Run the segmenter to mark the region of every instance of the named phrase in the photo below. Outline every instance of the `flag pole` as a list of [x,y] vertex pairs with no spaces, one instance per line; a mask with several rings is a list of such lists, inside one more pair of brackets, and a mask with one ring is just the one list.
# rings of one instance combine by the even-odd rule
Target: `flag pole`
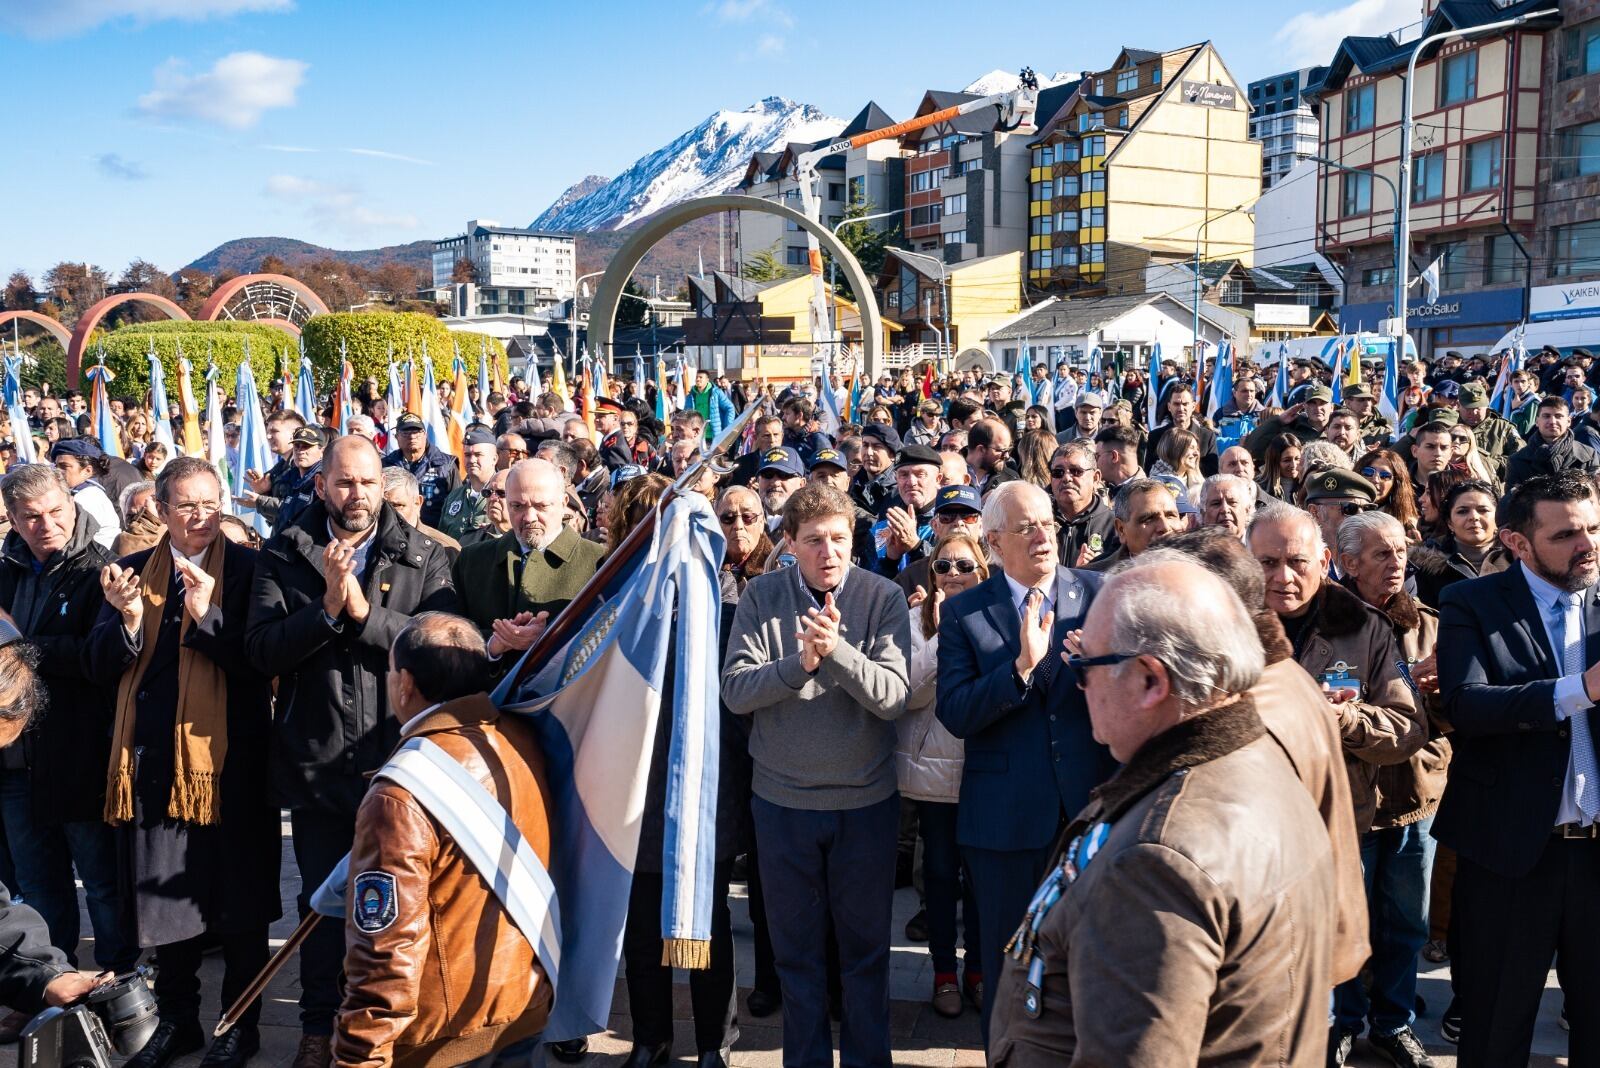
[[223,1015],[214,1029],[213,1037],[221,1037],[237,1024],[252,1003],[262,995],[271,981],[289,960],[323,917],[320,913],[309,911],[291,935]]

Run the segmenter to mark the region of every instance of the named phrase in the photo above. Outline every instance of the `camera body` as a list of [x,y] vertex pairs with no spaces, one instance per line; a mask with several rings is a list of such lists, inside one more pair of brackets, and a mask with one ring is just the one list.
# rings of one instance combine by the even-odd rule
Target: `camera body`
[[147,981],[148,971],[142,967],[95,988],[86,998],[70,1006],[48,1008],[30,1020],[18,1039],[18,1068],[112,1068],[112,1055],[130,1056],[144,1046],[159,1025],[156,1003]]

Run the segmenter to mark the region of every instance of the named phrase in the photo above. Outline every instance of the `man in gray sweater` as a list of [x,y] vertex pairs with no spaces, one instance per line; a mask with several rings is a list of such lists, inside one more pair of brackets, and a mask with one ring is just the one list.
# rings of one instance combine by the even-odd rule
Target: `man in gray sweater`
[[892,581],[851,565],[855,506],[846,495],[821,482],[796,490],[783,509],[783,528],[797,564],[751,580],[738,606],[723,672],[722,699],[734,713],[752,715],[753,811],[760,870],[783,1001],[784,1065],[829,1068],[833,1062],[823,953],[816,946],[831,912],[838,947],[843,988],[842,1061],[853,1066],[890,1066],[888,967],[898,810],[892,721],[902,713],[908,692],[909,611],[904,595]]

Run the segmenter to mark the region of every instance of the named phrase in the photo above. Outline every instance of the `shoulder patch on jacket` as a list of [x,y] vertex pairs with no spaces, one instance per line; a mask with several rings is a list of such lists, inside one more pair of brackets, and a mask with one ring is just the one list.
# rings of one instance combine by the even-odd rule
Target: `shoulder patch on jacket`
[[390,873],[375,870],[362,872],[356,876],[353,886],[353,919],[358,929],[368,934],[380,932],[392,924],[397,917],[396,880]]

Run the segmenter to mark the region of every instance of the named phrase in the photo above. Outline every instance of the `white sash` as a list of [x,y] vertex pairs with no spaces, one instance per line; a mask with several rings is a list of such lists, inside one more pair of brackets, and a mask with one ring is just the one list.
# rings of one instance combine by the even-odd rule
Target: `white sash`
[[407,740],[375,777],[388,780],[408,790],[427,813],[439,822],[504,907],[519,930],[534,947],[553,989],[557,984],[561,943],[559,907],[550,875],[500,803],[453,758],[438,745],[420,736]]

